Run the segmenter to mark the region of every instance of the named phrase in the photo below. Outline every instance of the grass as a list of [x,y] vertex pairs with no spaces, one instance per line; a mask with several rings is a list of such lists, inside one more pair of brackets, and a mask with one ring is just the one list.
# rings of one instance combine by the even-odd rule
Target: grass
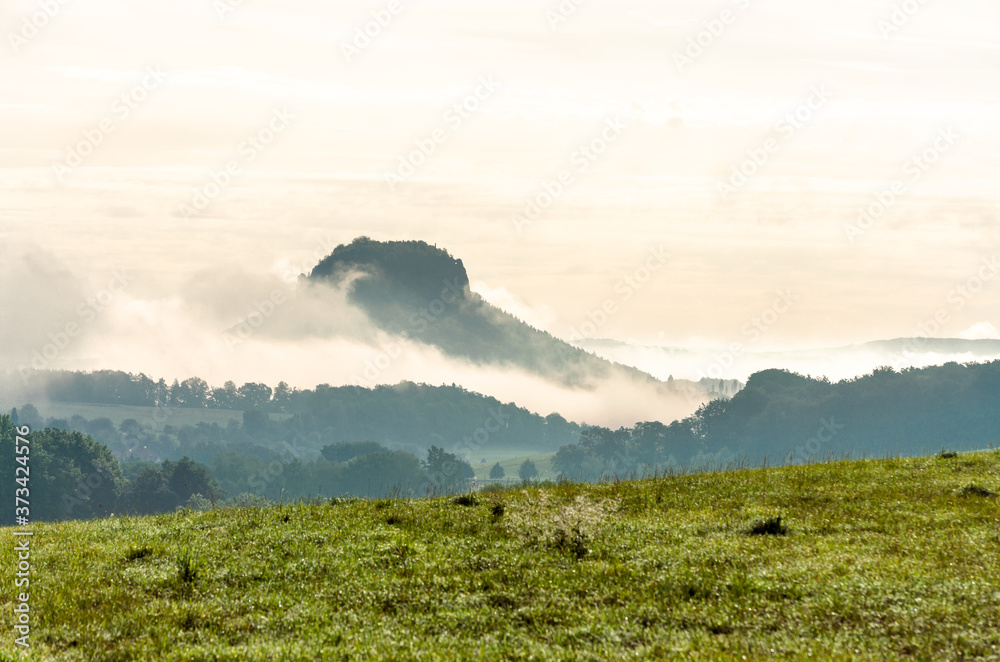
[[[258,509],[248,508],[32,526],[32,659],[59,660],[530,660],[697,659],[1000,660],[1000,498],[1000,452],[983,452],[953,457],[854,461],[601,484],[519,489],[455,499],[365,501],[350,499]],[[13,591],[0,591],[0,659],[13,659]],[[0,529],[0,566],[10,583],[15,562],[13,535]]]
[[556,453],[551,452],[542,454],[526,455],[495,460],[491,462],[472,464],[477,480],[484,480],[489,478],[489,472],[495,462],[499,462],[505,473],[504,479],[513,482],[520,482],[518,471],[523,462],[528,459],[532,460],[539,474],[535,480],[555,480],[559,473],[552,468],[552,462]]

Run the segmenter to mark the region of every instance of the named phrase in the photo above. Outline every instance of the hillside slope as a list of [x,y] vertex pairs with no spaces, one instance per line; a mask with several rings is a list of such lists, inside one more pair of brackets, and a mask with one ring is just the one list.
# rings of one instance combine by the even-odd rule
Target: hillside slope
[[[684,476],[627,483],[525,489],[461,500],[336,501],[265,509],[241,509],[35,526],[31,544],[31,640],[34,659],[79,660],[552,659],[906,659],[996,659],[1000,648],[1000,565],[1000,513],[994,493],[1000,490],[1000,452],[944,457],[851,462]],[[0,565],[15,568],[13,529],[0,529]],[[0,629],[13,633],[14,592],[0,593]],[[13,659],[13,636],[0,639],[0,657]]]
[[451,356],[462,358],[481,365],[513,366],[567,386],[588,388],[603,380],[618,378],[645,385],[666,395],[683,396],[692,401],[705,400],[715,385],[709,380],[702,383],[682,380],[663,382],[638,369],[611,362],[573,346],[543,331],[536,329],[489,303],[469,289],[469,277],[461,260],[436,247],[421,241],[400,241],[380,242],[361,237],[346,245],[340,245],[317,265],[308,276],[309,280],[347,287],[350,301],[361,308],[382,330],[434,346]]

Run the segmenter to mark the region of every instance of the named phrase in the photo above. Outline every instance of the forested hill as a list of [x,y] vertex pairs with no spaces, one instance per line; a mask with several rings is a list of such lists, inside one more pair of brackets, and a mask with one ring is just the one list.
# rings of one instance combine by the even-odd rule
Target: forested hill
[[346,245],[340,245],[314,268],[308,279],[347,286],[350,300],[365,311],[372,320],[385,331],[435,346],[447,354],[481,364],[511,365],[572,387],[589,387],[602,380],[613,378],[625,378],[665,393],[689,390],[703,393],[713,385],[680,380],[664,383],[637,369],[610,362],[529,325],[510,314],[490,304],[469,289],[469,278],[462,262],[445,251],[422,241],[397,241],[381,242],[362,237]]
[[774,462],[809,460],[845,453],[881,456],[892,453],[915,455],[951,448],[962,450],[1000,446],[1000,360],[988,363],[948,363],[942,366],[905,369],[899,373],[885,366],[864,377],[832,383],[778,370],[761,371],[750,378],[745,388],[729,400],[710,403],[699,416],[698,425],[706,451],[715,452],[723,448],[750,459],[767,456]]
[[1000,447],[1000,361],[980,364],[950,364],[898,372],[883,367],[868,375],[835,383],[779,370],[768,370],[752,375],[745,388],[730,399],[719,399],[707,404],[690,417],[668,424],[653,422],[615,430],[594,426],[583,431],[580,443],[562,447],[554,459],[554,467],[570,478],[593,479],[604,475],[641,473],[652,467],[678,466],[722,466],[735,461],[745,465],[811,463],[844,456],[858,457],[915,456],[935,453],[942,450],[975,450]]
[[[171,384],[145,376],[116,371],[77,372],[41,371],[34,374],[26,392],[18,377],[8,373],[4,392],[17,386],[17,401],[7,395],[2,398],[10,408],[30,401],[45,415],[45,402],[114,405],[158,408],[134,415],[156,425],[145,426],[138,439],[122,439],[108,420],[102,427],[70,419],[49,424],[90,433],[119,453],[138,444],[155,448],[160,457],[174,457],[169,445],[159,448],[165,421],[176,428],[178,421],[190,418],[169,413],[202,409],[221,409],[291,415],[284,422],[245,431],[263,444],[287,442],[316,452],[325,445],[342,441],[370,440],[422,454],[432,443],[450,448],[465,444],[470,452],[492,451],[545,452],[576,440],[581,428],[556,413],[543,415],[457,386],[435,386],[405,382],[392,386],[373,387],[319,385],[313,389],[294,389],[282,382],[274,388],[262,383],[247,383],[237,387],[232,381],[216,387],[196,377]],[[207,456],[195,447],[229,441],[225,427],[203,424],[176,432],[184,453],[204,460]],[[32,427],[39,427],[42,421],[32,421]]]

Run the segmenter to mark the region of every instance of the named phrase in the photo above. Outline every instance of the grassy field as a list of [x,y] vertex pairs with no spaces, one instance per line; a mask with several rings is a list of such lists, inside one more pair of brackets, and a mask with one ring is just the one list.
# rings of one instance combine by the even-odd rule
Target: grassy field
[[[210,424],[216,423],[224,428],[232,419],[242,424],[243,412],[234,410],[185,408],[173,407],[169,408],[141,407],[137,406],[42,402],[34,403],[41,415],[46,418],[62,418],[67,420],[78,414],[89,420],[108,417],[117,428],[125,419],[135,419],[141,423],[150,422],[159,431],[167,424],[177,427],[197,425],[202,422]],[[23,403],[9,405],[0,403],[0,411],[10,414],[11,407],[19,406]],[[272,420],[283,420],[290,417],[285,414],[268,414]]]
[[[51,660],[471,660],[753,659],[920,660],[1000,660],[1000,498],[1000,452],[953,456],[849,462],[683,476],[626,483],[535,488],[457,499],[335,502],[33,526],[30,597],[32,658]],[[0,658],[14,659],[13,605],[14,537],[10,529],[0,531],[0,560],[5,588],[0,594]]]
[[505,479],[518,482],[518,471],[522,463],[528,458],[533,461],[539,474],[537,480],[556,480],[558,473],[551,467],[555,452],[527,455],[502,459],[498,458],[484,463],[472,464],[477,480],[489,478],[489,472],[495,462],[499,462],[505,473]]

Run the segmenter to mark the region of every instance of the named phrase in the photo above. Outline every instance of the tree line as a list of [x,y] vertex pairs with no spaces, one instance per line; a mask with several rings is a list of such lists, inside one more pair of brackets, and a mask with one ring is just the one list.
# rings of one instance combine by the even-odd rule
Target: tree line
[[[140,460],[119,461],[107,447],[81,432],[47,427],[28,434],[30,453],[27,461],[32,521],[56,521],[169,512],[182,507],[200,509],[341,496],[377,497],[394,496],[424,496],[468,491],[475,473],[470,465],[454,454],[432,445],[423,461],[406,451],[391,450],[375,442],[341,442],[324,447],[318,458],[304,461],[296,457],[275,455],[269,462],[232,452],[216,456],[209,466],[184,457],[177,461],[152,462]],[[15,470],[19,465],[15,451],[15,425],[10,415],[1,415],[0,424],[0,502],[14,504]],[[14,524],[13,507],[0,510],[0,525]]]
[[586,427],[577,443],[561,446],[552,463],[561,476],[576,480],[595,480],[602,477],[652,474],[667,469],[721,467],[734,461],[746,466],[807,463],[842,457],[910,456],[932,454],[942,449],[969,450],[1000,447],[1000,361],[895,369],[883,366],[864,376],[833,383],[824,378],[813,378],[782,370],[768,370],[752,375],[745,388],[728,399],[720,398],[707,403],[691,416],[669,424],[646,422],[615,430],[602,427]]

